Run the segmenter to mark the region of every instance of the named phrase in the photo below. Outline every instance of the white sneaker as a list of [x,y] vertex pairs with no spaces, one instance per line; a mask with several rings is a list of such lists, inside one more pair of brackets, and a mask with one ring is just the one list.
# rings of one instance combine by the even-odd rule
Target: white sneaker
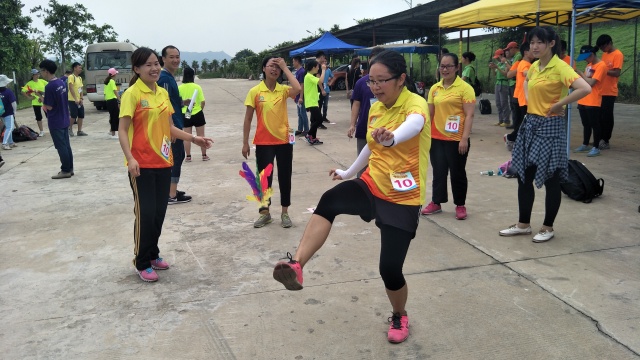
[[2,149],[7,150],[12,150],[12,147],[8,144],[3,144],[2,147]]
[[40,137],[44,137],[45,133],[44,131],[40,131],[39,136]]
[[524,235],[528,235],[532,233],[531,227],[530,226],[526,228],[521,228],[517,227],[517,224],[512,225],[506,229],[502,230],[499,231],[499,235],[502,236],[507,236]]
[[554,231],[544,230],[541,229],[538,234],[534,236],[532,241],[536,243],[539,243],[548,241],[552,238],[554,237]]

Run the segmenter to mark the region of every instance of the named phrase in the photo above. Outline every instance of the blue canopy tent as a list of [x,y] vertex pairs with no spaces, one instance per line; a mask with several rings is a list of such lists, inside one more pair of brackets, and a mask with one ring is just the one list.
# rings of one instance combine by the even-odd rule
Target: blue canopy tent
[[325,32],[321,37],[308,45],[298,49],[292,50],[288,53],[291,57],[298,55],[304,56],[314,54],[319,51],[324,51],[327,55],[343,53],[362,48],[362,46],[352,45],[345,42],[337,38],[329,32]]

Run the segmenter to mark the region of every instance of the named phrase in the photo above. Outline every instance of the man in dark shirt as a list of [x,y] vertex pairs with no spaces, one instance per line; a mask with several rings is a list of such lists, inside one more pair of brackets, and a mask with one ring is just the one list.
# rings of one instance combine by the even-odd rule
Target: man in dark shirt
[[[167,90],[174,112],[172,116],[173,123],[178,129],[183,129],[184,124],[182,110],[182,100],[174,76],[180,65],[180,52],[175,46],[169,45],[162,49],[162,57],[160,62],[163,67],[157,84],[163,87]],[[185,155],[184,144],[182,139],[176,139],[172,144],[173,163],[172,169],[170,191],[168,202],[169,205],[189,202],[192,198],[181,191],[177,190],[179,179],[180,181],[181,168]]]
[[45,87],[45,93],[43,105],[47,118],[49,130],[55,147],[58,153],[61,163],[61,171],[52,177],[52,179],[63,179],[72,177],[74,174],[72,150],[70,144],[68,128],[70,124],[70,118],[68,105],[67,88],[66,83],[56,77],[55,73],[57,69],[57,65],[52,60],[43,60],[39,65],[42,77],[49,82]]

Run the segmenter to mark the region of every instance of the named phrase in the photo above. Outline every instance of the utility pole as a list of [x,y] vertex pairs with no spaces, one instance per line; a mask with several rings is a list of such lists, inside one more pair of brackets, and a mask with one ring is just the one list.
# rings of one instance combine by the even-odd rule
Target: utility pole
[[411,10],[412,7],[412,0],[404,0],[404,2],[408,5]]

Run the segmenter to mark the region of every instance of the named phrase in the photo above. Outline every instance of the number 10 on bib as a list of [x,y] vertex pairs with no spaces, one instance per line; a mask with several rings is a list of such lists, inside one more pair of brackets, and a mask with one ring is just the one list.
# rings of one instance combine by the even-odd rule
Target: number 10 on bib
[[390,179],[393,187],[396,191],[400,191],[402,192],[412,190],[418,187],[417,185],[411,173],[412,172],[398,173],[390,173]]

